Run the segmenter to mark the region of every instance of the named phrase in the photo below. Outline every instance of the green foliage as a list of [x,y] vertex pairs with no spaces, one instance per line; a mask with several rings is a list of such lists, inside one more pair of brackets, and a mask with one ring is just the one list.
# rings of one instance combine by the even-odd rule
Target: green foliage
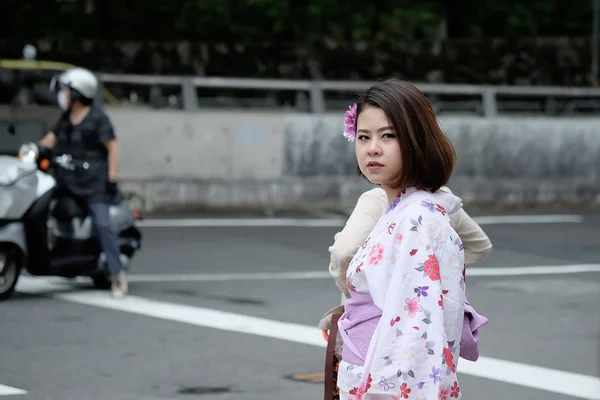
[[453,0],[451,6],[447,5],[445,13],[450,20],[455,32],[454,36],[485,37],[494,36],[498,37],[515,36],[589,36],[591,32],[592,20],[592,0],[530,0],[526,1],[510,0]]
[[324,38],[340,42],[362,41],[389,43],[419,39],[433,39],[439,36],[441,23],[446,20],[451,38],[502,36],[588,36],[591,29],[592,0],[418,0],[379,0],[372,2],[353,0],[208,0],[129,0],[125,2],[113,0],[3,0],[3,11],[0,15],[0,32],[3,37],[20,38],[75,38],[138,40],[199,40],[213,42],[255,43],[278,42],[307,44]]

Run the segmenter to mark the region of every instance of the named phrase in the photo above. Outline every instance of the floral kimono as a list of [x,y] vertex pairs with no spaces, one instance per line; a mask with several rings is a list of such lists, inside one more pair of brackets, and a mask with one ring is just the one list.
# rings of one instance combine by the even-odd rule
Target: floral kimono
[[355,255],[347,271],[347,282],[352,298],[345,300],[345,311],[337,324],[344,343],[338,378],[341,399],[361,400],[380,399],[449,400],[462,398],[456,374],[464,315],[465,293],[463,247],[459,237],[453,229],[448,215],[463,206],[459,197],[440,191],[432,193],[411,188],[399,194]]

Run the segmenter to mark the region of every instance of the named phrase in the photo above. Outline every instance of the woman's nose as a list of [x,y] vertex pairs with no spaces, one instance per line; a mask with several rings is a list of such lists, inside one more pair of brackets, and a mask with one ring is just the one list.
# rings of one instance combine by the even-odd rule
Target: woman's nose
[[369,144],[368,151],[369,155],[379,155],[381,152],[381,147],[378,141],[376,140],[371,140]]

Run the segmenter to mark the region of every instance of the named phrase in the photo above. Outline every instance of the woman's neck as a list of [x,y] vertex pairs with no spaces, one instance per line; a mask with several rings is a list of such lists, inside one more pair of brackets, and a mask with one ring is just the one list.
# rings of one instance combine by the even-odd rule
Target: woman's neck
[[402,190],[401,188],[393,188],[382,185],[382,190],[383,188],[385,192],[388,200],[388,204],[392,204],[394,200]]

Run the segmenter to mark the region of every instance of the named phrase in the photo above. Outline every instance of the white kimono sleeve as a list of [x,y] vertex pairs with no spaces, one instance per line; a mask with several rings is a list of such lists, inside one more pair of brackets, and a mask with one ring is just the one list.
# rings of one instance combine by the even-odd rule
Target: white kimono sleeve
[[370,344],[366,357],[360,386],[351,393],[356,398],[368,399],[370,394],[384,395],[376,399],[428,399],[448,398],[457,399],[461,397],[456,375],[456,366],[458,359],[464,309],[464,254],[459,237],[451,227],[448,217],[437,212],[415,210],[397,225],[391,224],[386,232],[387,240],[380,240],[379,245],[388,247],[382,249],[385,262],[365,269],[368,288],[375,304],[382,309],[382,316]]
[[346,279],[346,273],[349,265],[357,250],[366,239],[373,228],[385,210],[387,199],[384,190],[378,189],[383,193],[373,190],[364,193],[360,196],[354,209],[347,221],[342,231],[337,233],[334,238],[335,242],[329,249],[330,255],[329,273],[334,277],[336,284],[346,298],[350,297],[347,286]]

